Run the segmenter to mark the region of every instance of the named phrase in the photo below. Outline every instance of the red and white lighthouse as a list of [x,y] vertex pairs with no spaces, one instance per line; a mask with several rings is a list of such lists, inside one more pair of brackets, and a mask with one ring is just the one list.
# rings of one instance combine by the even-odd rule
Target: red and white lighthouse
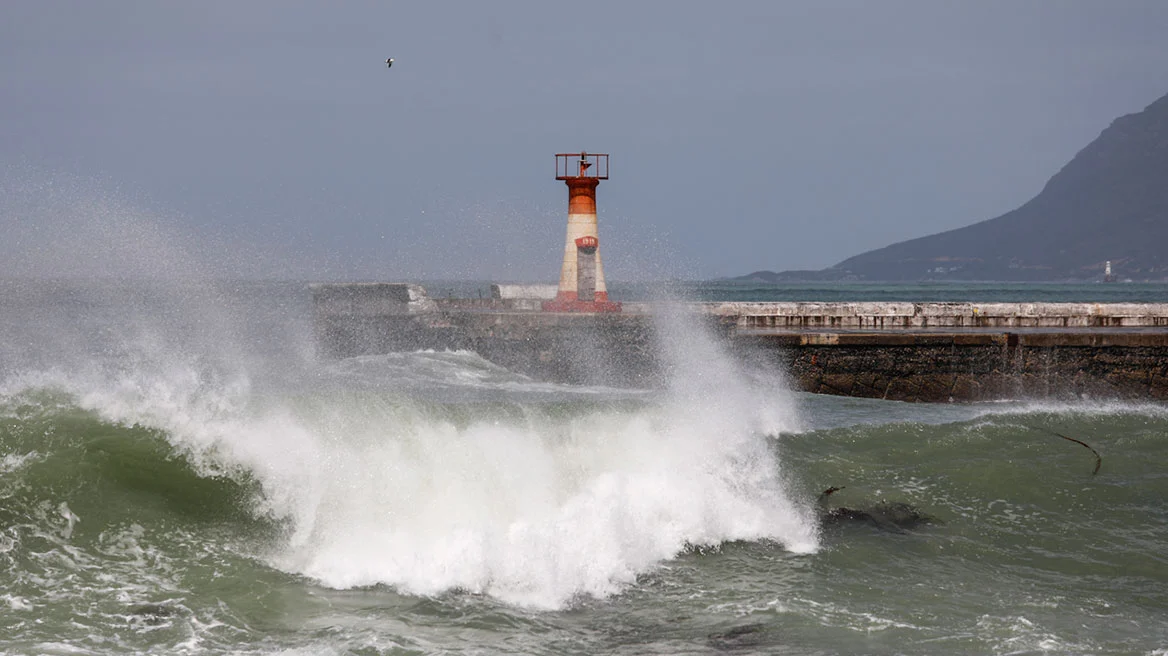
[[556,179],[565,181],[569,191],[568,223],[561,274],[556,299],[543,304],[544,311],[577,312],[620,312],[620,304],[609,301],[599,249],[598,227],[596,209],[596,189],[600,181],[608,179],[608,154],[581,153],[556,154]]

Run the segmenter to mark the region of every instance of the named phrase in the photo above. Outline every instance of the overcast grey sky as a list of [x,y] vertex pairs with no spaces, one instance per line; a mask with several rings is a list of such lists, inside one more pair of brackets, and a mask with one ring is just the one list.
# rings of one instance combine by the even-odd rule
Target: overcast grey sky
[[198,261],[232,264],[240,274],[300,278],[557,280],[565,222],[567,189],[553,179],[555,151],[611,152],[611,179],[599,187],[600,235],[609,281],[664,276],[699,278],[744,274],[757,269],[823,268],[862,251],[991,218],[1029,200],[1049,177],[1119,115],[1139,111],[1168,91],[1168,1],[919,1],[551,2],[75,2],[8,0],[0,8],[0,215],[0,275],[117,261],[173,250]]

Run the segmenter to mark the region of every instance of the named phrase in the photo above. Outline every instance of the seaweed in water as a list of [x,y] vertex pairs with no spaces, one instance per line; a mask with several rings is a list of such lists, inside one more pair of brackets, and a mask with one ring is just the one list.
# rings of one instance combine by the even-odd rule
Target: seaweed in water
[[1064,435],[1051,429],[1032,426],[1026,426],[1032,430],[1037,430],[1049,433],[1061,438],[1078,444],[1090,450],[1095,455],[1096,463],[1092,472],[1092,476],[1096,475],[1100,470],[1102,460],[1100,455],[1095,449],[1085,442],[1075,438]]

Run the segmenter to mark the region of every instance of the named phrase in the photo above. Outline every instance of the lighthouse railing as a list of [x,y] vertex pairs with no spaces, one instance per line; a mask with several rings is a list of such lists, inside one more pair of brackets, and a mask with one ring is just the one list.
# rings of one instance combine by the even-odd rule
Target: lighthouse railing
[[[556,158],[556,180],[563,180],[574,178],[593,178],[606,181],[609,177],[609,155],[604,153],[557,153]],[[582,157],[590,165],[583,173],[579,170]]]

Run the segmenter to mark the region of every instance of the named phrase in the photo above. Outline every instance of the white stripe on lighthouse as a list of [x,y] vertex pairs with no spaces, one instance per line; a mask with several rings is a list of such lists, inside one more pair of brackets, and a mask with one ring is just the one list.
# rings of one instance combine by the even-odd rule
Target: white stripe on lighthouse
[[[562,294],[569,291],[574,297],[578,292],[577,279],[577,252],[576,239],[587,236],[598,237],[597,230],[597,214],[568,214],[568,220],[563,262],[558,290]],[[596,255],[596,290],[598,294],[607,291],[600,256],[600,251],[598,247]]]

